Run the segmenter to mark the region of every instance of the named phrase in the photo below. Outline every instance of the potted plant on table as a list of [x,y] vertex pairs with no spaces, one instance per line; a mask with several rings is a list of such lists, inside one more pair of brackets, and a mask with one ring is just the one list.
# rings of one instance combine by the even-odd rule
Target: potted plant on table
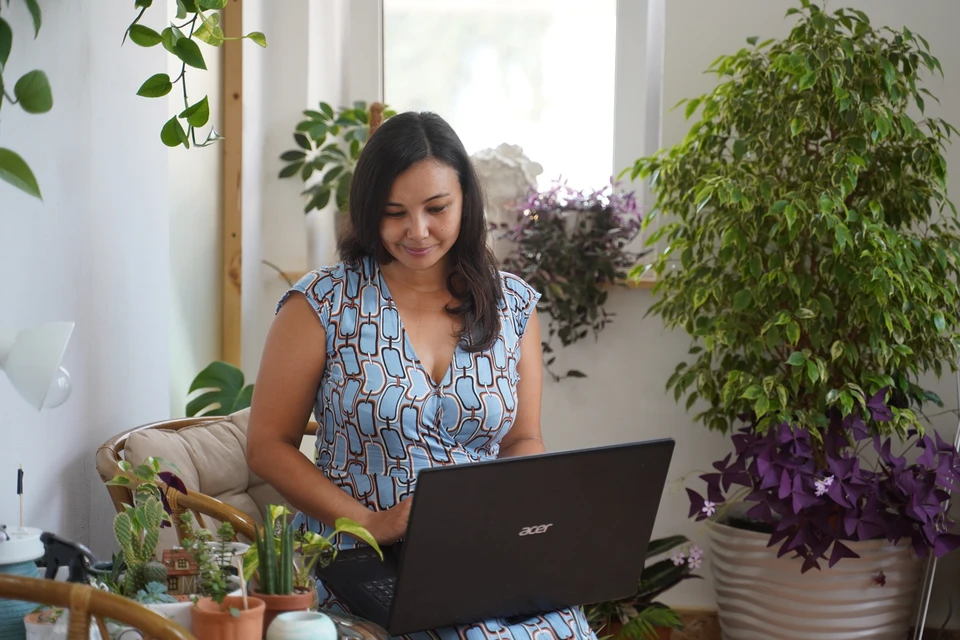
[[[906,633],[918,578],[916,555],[943,555],[958,545],[945,509],[946,490],[960,487],[960,461],[954,446],[925,433],[919,413],[940,399],[917,381],[921,374],[955,367],[960,350],[957,307],[960,248],[956,211],[946,194],[945,145],[956,128],[939,118],[913,115],[929,96],[920,73],[942,71],[926,40],[909,30],[876,29],[861,10],[840,9],[830,14],[804,0],[787,12],[799,19],[787,39],[750,45],[712,64],[720,82],[713,92],[686,102],[686,116],[701,113],[683,142],[634,164],[632,176],[650,178],[658,203],[647,222],[663,215],[664,223],[648,242],[665,240],[666,250],[653,261],[658,298],[649,311],[693,336],[690,358],[677,366],[666,387],[702,409],[695,418],[714,431],[731,432],[734,451],[703,476],[707,493],[690,490],[691,514],[702,520],[728,513],[721,503],[739,500],[750,509],[738,519],[710,526],[720,621],[726,637],[812,637],[826,625],[892,637]],[[852,585],[840,605],[828,570],[840,561]],[[681,269],[667,268],[679,256]]]
[[264,514],[264,526],[255,528],[256,542],[245,554],[243,560],[243,574],[246,581],[253,580],[255,573],[259,578],[256,588],[251,588],[251,594],[265,602],[266,608],[264,631],[268,630],[273,619],[282,612],[306,610],[314,606],[316,597],[314,573],[317,568],[326,566],[336,558],[336,548],[331,542],[337,534],[346,533],[368,544],[382,556],[382,552],[372,535],[365,529],[350,519],[341,518],[336,521],[334,529],[327,538],[311,531],[297,531],[289,520],[291,513],[286,507],[279,505],[267,505]]
[[264,623],[265,604],[262,599],[247,596],[241,581],[239,594],[234,594],[236,590],[228,567],[232,552],[229,544],[235,536],[232,525],[225,522],[219,526],[216,536],[207,529],[195,529],[193,537],[183,540],[183,547],[194,559],[199,570],[198,583],[198,593],[192,599],[191,617],[192,631],[199,638],[242,640],[260,640],[266,627]]
[[[703,551],[682,535],[652,540],[648,545],[647,558],[651,559],[669,553],[669,557],[659,560],[644,568],[636,593],[626,598],[584,606],[584,612],[591,626],[599,636],[619,639],[650,640],[669,640],[672,629],[683,629],[677,612],[657,600],[664,593],[684,580],[701,578],[693,572],[701,567]],[[679,548],[686,545],[685,551]]]
[[504,232],[514,248],[504,259],[504,269],[522,278],[542,294],[537,308],[548,318],[546,335],[543,342],[544,364],[549,375],[556,381],[569,377],[586,377],[580,370],[570,370],[563,374],[555,373],[551,367],[556,359],[553,341],[556,337],[564,348],[592,334],[596,338],[614,316],[606,308],[609,289],[625,282],[631,267],[641,255],[626,249],[641,230],[641,218],[634,192],[621,192],[612,184],[598,190],[577,191],[564,184],[558,184],[544,192],[532,190],[526,199],[517,205],[517,223]]

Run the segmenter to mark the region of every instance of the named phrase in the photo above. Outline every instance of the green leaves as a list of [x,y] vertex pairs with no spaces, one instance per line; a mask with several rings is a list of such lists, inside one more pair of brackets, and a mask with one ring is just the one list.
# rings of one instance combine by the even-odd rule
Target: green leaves
[[171,79],[166,73],[153,75],[143,83],[136,94],[143,97],[155,98],[167,95],[172,89]]
[[186,132],[180,123],[176,115],[167,121],[161,130],[160,136],[163,143],[169,147],[176,147],[182,144],[185,148],[189,148],[189,139]]
[[8,183],[30,195],[41,200],[41,194],[37,181],[27,163],[16,153],[8,149],[0,148],[0,178]]
[[[717,84],[710,92],[681,102],[691,123],[684,141],[651,157],[637,159],[629,173],[648,179],[657,201],[644,223],[659,251],[650,268],[659,276],[650,313],[660,316],[667,327],[685,329],[698,348],[667,382],[676,397],[706,408],[695,418],[711,429],[726,430],[740,414],[754,415],[759,432],[785,421],[816,430],[824,428],[828,406],[850,412],[884,386],[895,386],[911,408],[930,402],[917,377],[960,359],[960,224],[946,191],[946,149],[955,128],[938,118],[914,118],[912,109],[933,97],[922,83],[942,67],[919,35],[873,27],[862,12],[824,13],[812,5],[792,12],[796,25],[786,38],[750,47],[719,57],[711,67]],[[905,432],[915,421],[915,413],[905,410],[877,430]]]
[[206,95],[202,100],[189,107],[179,114],[179,117],[187,120],[190,126],[195,127],[202,127],[208,122],[210,114],[209,107],[208,98]]
[[10,25],[0,17],[0,69],[5,65],[9,57],[12,47],[13,34]]
[[25,0],[29,12],[33,21],[35,38],[39,35],[42,22],[41,10],[37,1],[38,0]]
[[748,307],[753,302],[753,296],[750,290],[745,289],[738,292],[734,297],[734,311],[742,311]]
[[130,39],[136,44],[142,47],[152,47],[162,42],[163,38],[160,34],[148,27],[138,24],[130,25],[129,32]]
[[267,45],[266,38],[264,34],[260,32],[251,32],[244,37],[248,38],[259,46],[265,48]]
[[44,71],[34,70],[21,77],[17,82],[14,88],[14,94],[19,104],[26,112],[34,114],[44,113],[50,110],[53,105],[52,91]]
[[189,392],[203,391],[204,392],[187,403],[186,416],[211,415],[227,415],[250,406],[254,385],[245,385],[242,371],[226,362],[215,361],[198,374],[191,384]]
[[197,43],[188,38],[183,37],[178,38],[172,52],[175,55],[187,65],[196,68],[204,70],[207,68],[201,52]]

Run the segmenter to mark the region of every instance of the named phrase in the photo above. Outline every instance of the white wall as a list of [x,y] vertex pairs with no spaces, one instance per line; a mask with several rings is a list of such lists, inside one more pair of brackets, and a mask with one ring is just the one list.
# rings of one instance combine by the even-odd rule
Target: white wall
[[52,113],[31,117],[5,104],[0,129],[0,145],[17,150],[32,164],[44,194],[44,202],[34,201],[2,183],[0,191],[0,325],[23,327],[50,320],[73,320],[78,324],[64,362],[74,378],[74,394],[64,407],[37,413],[20,400],[6,379],[0,376],[0,471],[4,480],[0,492],[0,522],[17,523],[17,498],[13,489],[14,469],[22,463],[26,473],[25,523],[90,543],[98,554],[109,552],[111,508],[94,468],[95,447],[116,432],[167,414],[169,406],[170,204],[167,152],[159,140],[159,129],[166,117],[167,104],[134,95],[144,78],[166,68],[165,51],[120,45],[120,39],[133,14],[110,0],[44,3],[44,24],[38,40],[29,38],[30,19],[22,3],[12,3],[2,14],[14,26],[15,40],[6,77],[12,80],[31,68],[45,69],[51,81],[55,104]]

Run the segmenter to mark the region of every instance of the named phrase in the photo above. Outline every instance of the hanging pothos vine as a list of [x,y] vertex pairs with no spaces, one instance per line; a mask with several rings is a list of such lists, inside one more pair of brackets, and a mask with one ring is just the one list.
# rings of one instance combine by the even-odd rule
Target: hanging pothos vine
[[135,7],[140,11],[124,35],[136,44],[143,47],[161,46],[182,62],[179,75],[172,80],[167,73],[158,73],[147,79],[138,90],[137,95],[150,98],[158,98],[168,95],[176,84],[181,84],[184,109],[166,121],[161,130],[161,140],[166,146],[203,147],[214,143],[222,138],[212,126],[203,142],[197,142],[196,130],[207,125],[210,115],[208,95],[191,104],[186,85],[187,66],[206,71],[206,64],[197,40],[217,48],[226,41],[248,38],[262,47],[266,47],[266,38],[262,32],[252,32],[243,36],[227,37],[220,26],[220,10],[225,8],[228,0],[177,0],[176,20],[183,21],[179,24],[172,23],[159,33],[140,23],[147,9],[152,6],[154,0],[135,0]]
[[[240,37],[226,37],[220,25],[220,11],[225,8],[228,0],[177,0],[176,22],[159,32],[140,23],[146,12],[153,4],[153,0],[134,0],[134,8],[140,11],[125,33],[123,43],[128,38],[141,47],[161,46],[181,61],[180,74],[172,80],[167,73],[156,74],[145,80],[136,94],[153,99],[166,96],[178,82],[182,89],[184,109],[165,122],[161,130],[161,141],[168,146],[204,147],[223,138],[211,127],[202,142],[197,141],[196,129],[206,126],[211,115],[208,95],[190,104],[186,82],[187,66],[206,71],[206,64],[197,40],[218,48],[226,41],[248,38],[262,47],[266,47],[266,38],[262,32],[252,32]],[[0,15],[0,111],[5,103],[19,106],[28,113],[41,114],[50,111],[53,105],[52,91],[46,74],[41,70],[31,70],[19,78],[11,89],[4,75],[13,46],[14,34],[11,24]],[[26,160],[13,150],[0,147],[0,179],[36,198],[42,198],[38,181]],[[37,0],[23,0],[33,21],[34,37],[38,37],[42,23],[42,12]],[[0,3],[0,10],[10,7],[10,0]]]

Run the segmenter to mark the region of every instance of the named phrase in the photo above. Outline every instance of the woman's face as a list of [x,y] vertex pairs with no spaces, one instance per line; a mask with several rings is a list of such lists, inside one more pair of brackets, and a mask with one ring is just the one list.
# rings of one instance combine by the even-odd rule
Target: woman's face
[[393,183],[380,224],[380,234],[383,245],[393,258],[406,268],[417,271],[428,270],[443,264],[443,260],[458,238],[461,222],[463,197],[457,174],[454,169],[433,159],[428,159],[415,164],[398,176]]

